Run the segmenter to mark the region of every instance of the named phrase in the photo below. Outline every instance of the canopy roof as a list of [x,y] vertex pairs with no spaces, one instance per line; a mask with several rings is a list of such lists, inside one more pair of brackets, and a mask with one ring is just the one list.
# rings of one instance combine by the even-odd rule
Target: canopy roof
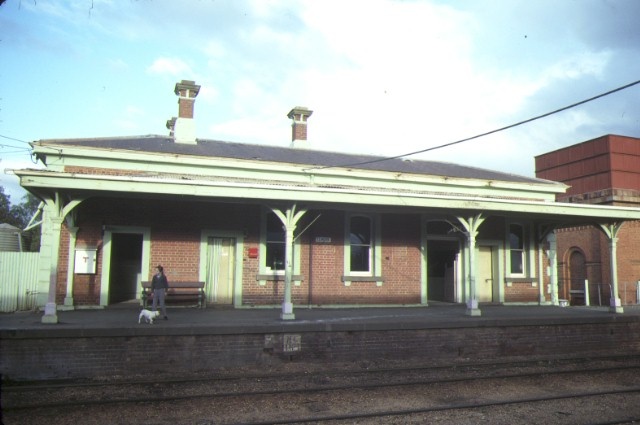
[[344,207],[348,205],[397,211],[429,211],[439,214],[459,214],[484,213],[515,217],[526,217],[558,226],[592,223],[606,223],[640,219],[640,209],[555,202],[555,195],[566,191],[567,186],[561,183],[462,165],[432,161],[394,159],[365,155],[206,140],[198,140],[196,144],[181,144],[166,136],[141,136],[135,137],[46,140],[33,142],[34,154],[47,165],[46,170],[16,170],[23,186],[38,196],[45,197],[62,192],[72,199],[83,199],[90,196],[135,197],[193,197],[225,202],[277,203],[298,202],[317,208]]

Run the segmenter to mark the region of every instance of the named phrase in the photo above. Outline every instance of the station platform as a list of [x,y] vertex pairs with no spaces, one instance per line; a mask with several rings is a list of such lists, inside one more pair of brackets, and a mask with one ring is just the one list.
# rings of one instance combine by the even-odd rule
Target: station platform
[[205,308],[167,307],[168,320],[156,319],[152,325],[138,321],[141,308],[137,302],[127,302],[96,309],[81,309],[66,311],[58,311],[58,324],[42,324],[42,312],[20,312],[0,315],[0,338],[21,335],[48,337],[82,335],[137,335],[216,334],[239,334],[261,332],[347,331],[470,327],[544,325],[616,320],[640,320],[640,305],[624,306],[624,314],[611,313],[608,307],[595,307],[573,306],[569,307],[516,305],[480,305],[481,315],[473,317],[466,315],[466,306],[462,304],[433,303],[428,306],[336,308],[300,307],[294,309],[295,320],[281,320],[279,308],[242,308],[236,309],[211,307]]
[[25,312],[0,315],[0,372],[3,380],[103,379],[116,377],[177,376],[181,377],[217,373],[221,371],[291,367],[310,368],[337,368],[359,364],[388,366],[394,364],[448,364],[539,359],[548,360],[578,356],[589,357],[640,355],[640,306],[624,306],[624,313],[611,313],[607,307],[572,307],[505,305],[480,305],[481,316],[467,316],[465,305],[436,303],[425,306],[343,308],[294,308],[295,320],[281,320],[279,308],[168,308],[168,320],[158,319],[155,324],[138,323],[139,303],[130,302],[97,309],[58,311],[58,324],[42,324],[42,312]]

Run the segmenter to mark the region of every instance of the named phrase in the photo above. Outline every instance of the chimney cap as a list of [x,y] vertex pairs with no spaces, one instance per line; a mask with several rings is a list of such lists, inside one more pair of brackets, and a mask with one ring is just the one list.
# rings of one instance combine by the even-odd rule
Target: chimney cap
[[181,91],[186,90],[188,90],[192,92],[192,97],[194,97],[198,94],[201,87],[200,85],[196,85],[194,80],[181,80],[181,82],[175,84],[174,94],[179,95]]
[[300,116],[300,121],[306,121],[306,118],[310,117],[312,115],[313,111],[303,106],[296,106],[289,112],[287,116],[288,118],[296,120],[296,116]]

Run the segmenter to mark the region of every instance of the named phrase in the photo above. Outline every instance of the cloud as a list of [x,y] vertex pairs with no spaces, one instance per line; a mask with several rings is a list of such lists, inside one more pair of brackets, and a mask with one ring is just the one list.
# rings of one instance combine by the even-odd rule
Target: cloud
[[609,63],[612,55],[610,51],[606,51],[592,52],[582,52],[562,60],[554,64],[543,73],[545,79],[577,79],[583,77],[601,77]]
[[273,119],[269,122],[262,117],[247,117],[227,121],[210,126],[209,131],[217,135],[216,139],[228,141],[240,141],[244,143],[262,143],[266,140],[272,141],[272,144],[276,144],[282,146],[286,146],[290,141],[282,131],[283,125],[287,125],[286,117],[281,120]]
[[107,62],[107,66],[111,69],[115,71],[122,72],[128,71],[130,68],[129,64],[124,60],[120,58],[117,58],[113,59],[108,59]]
[[[306,46],[314,55],[309,64],[288,75],[289,85],[301,88],[298,93],[308,107],[317,111],[310,121],[310,133],[322,139],[321,145],[333,150],[367,150],[371,153],[398,154],[424,148],[489,129],[503,108],[512,107],[522,102],[517,96],[531,91],[530,83],[497,79],[474,68],[469,55],[472,44],[467,28],[473,24],[470,17],[449,7],[422,2],[401,2],[374,1],[366,3],[367,15],[361,15],[361,2],[347,2],[338,14],[331,8],[311,2],[303,14],[309,32],[301,35],[312,42]],[[498,108],[487,108],[488,100]],[[355,16],[361,17],[354,26]]]
[[[286,146],[290,140],[290,122],[285,115],[294,105],[304,105],[315,111],[309,122],[309,140],[316,149],[395,155],[444,144],[538,115],[633,81],[640,73],[640,26],[636,23],[640,5],[636,0],[561,2],[554,0],[484,0],[480,2],[409,0],[297,0],[243,0],[223,2],[120,2],[98,1],[92,9],[83,0],[64,4],[23,2],[24,12],[0,15],[14,60],[7,64],[7,87],[24,87],[4,94],[3,114],[14,113],[15,119],[4,118],[3,124],[24,131],[44,131],[36,137],[90,135],[109,136],[116,132],[164,132],[164,121],[177,113],[172,85],[185,77],[202,86],[196,105],[197,137]],[[532,174],[532,156],[543,147],[550,150],[611,132],[640,137],[640,86],[528,125],[454,147],[430,152],[425,157]],[[84,89],[81,97],[65,103],[64,93],[75,92],[79,83]],[[65,125],[65,115],[51,110],[71,112],[78,118],[75,126]],[[82,57],[75,62],[75,74],[69,74],[69,52]],[[23,123],[25,109],[37,126]],[[31,63],[48,63],[46,74]]]
[[147,68],[147,72],[155,74],[168,74],[182,78],[186,76],[193,75],[193,72],[188,64],[182,60],[178,58],[159,57]]

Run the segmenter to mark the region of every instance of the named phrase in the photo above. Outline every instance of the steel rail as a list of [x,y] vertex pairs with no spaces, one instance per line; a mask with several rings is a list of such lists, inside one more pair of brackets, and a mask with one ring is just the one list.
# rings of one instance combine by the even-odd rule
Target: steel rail
[[[359,390],[368,390],[382,388],[417,386],[469,382],[489,380],[514,379],[558,375],[593,373],[603,373],[613,371],[640,369],[640,365],[631,365],[629,366],[616,366],[567,370],[536,371],[523,373],[490,374],[472,377],[465,376],[450,378],[440,378],[399,382],[367,383],[317,386],[311,387],[295,387],[283,389],[248,391],[215,392],[211,393],[146,397],[122,398],[91,400],[74,400],[68,401],[26,404],[14,406],[7,405],[6,400],[3,407],[4,411],[15,411],[40,408],[48,409],[83,406],[93,406],[123,404],[155,403],[212,398],[247,397],[268,396],[292,394],[300,394],[323,393],[334,391]],[[129,384],[134,387],[140,383]]]
[[[392,410],[375,412],[334,415],[329,415],[301,418],[252,422],[243,421],[242,425],[278,425],[302,423],[317,422],[340,421],[360,419],[389,417],[396,416],[405,416],[424,413],[495,407],[531,403],[536,403],[574,398],[603,397],[601,396],[634,393],[640,392],[640,387],[617,390],[574,393],[570,393],[552,396],[532,397],[523,398],[490,402],[465,403],[421,408]],[[638,420],[639,418],[626,418],[620,421],[608,422],[605,424],[622,424]]]
[[399,373],[437,371],[463,371],[468,369],[496,367],[523,367],[530,366],[575,364],[611,361],[629,361],[636,360],[640,362],[640,355],[616,355],[612,356],[600,356],[557,358],[545,358],[530,360],[502,361],[490,362],[478,362],[466,364],[455,364],[420,366],[358,369],[350,370],[319,370],[310,372],[241,374],[178,378],[130,380],[94,381],[61,380],[32,383],[26,383],[6,382],[2,384],[2,392],[15,392],[64,388],[82,388],[118,386],[127,385],[172,384],[207,382],[218,382],[235,380],[272,379],[310,378],[316,376],[370,375],[377,373]]

